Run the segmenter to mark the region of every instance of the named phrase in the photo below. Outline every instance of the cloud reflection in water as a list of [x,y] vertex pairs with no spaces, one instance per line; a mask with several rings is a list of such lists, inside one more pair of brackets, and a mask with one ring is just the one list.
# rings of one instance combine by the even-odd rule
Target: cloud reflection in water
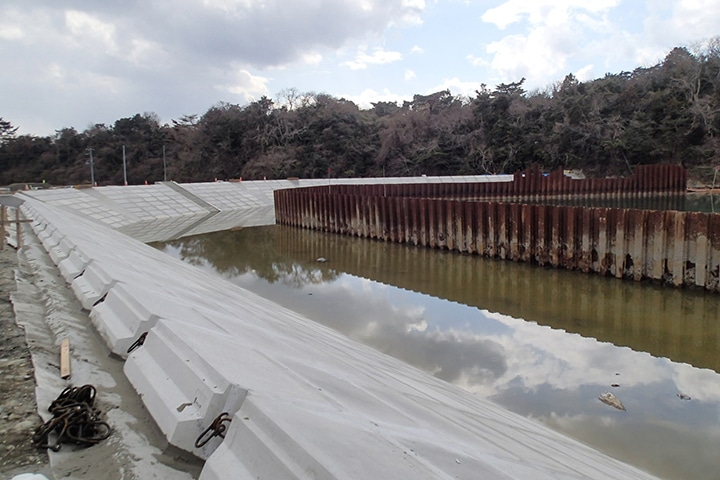
[[[274,300],[347,335],[476,394],[484,396],[516,412],[536,419],[626,461],[671,478],[685,478],[686,472],[694,472],[693,478],[713,478],[718,466],[717,456],[702,453],[720,440],[720,377],[713,370],[701,369],[564,331],[341,273],[331,281],[299,285],[293,281],[268,284],[250,273],[231,278],[233,282]],[[626,406],[627,412],[617,411],[599,401],[597,396],[611,390]],[[306,275],[317,282],[322,276],[319,271]],[[682,400],[676,395],[681,392],[690,396],[692,400]],[[688,449],[697,450],[693,455],[687,455]]]

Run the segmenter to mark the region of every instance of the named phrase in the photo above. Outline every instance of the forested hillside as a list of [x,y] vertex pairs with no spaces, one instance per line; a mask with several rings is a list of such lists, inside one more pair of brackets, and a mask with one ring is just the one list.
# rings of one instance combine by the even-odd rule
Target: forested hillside
[[92,148],[94,180],[100,185],[124,184],[122,146],[126,150],[128,184],[138,184],[166,179],[184,183],[238,178],[249,179],[437,175],[512,173],[536,162],[546,169],[581,169],[591,176],[628,175],[636,165],[658,163],[682,164],[690,169],[692,178],[709,180],[720,161],[720,39],[716,38],[702,51],[691,53],[687,48],[674,48],[658,66],[611,74],[596,80],[581,83],[572,75],[543,91],[525,92],[523,79],[491,88],[483,85],[473,98],[453,96],[450,91],[417,96],[401,105],[382,101],[365,110],[346,100],[319,93],[303,93],[292,89],[282,92],[275,101],[265,97],[245,106],[220,103],[201,115],[187,115],[161,126],[156,114],[147,113],[117,120],[113,125],[99,124],[80,132],[73,128],[62,128],[50,137],[19,135],[10,118],[0,119],[0,184],[40,182],[57,185],[90,183],[89,153]]

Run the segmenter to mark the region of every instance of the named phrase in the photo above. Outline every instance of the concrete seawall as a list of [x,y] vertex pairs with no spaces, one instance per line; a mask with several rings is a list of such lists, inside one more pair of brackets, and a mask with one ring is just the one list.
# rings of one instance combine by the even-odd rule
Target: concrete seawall
[[[86,310],[109,351],[125,359],[124,372],[169,443],[206,460],[200,479],[303,478],[342,479],[374,478],[611,479],[648,479],[654,477],[363,345],[214,276],[177,261],[142,243],[234,227],[274,223],[272,193],[292,181],[181,185],[163,184],[141,187],[108,187],[27,192],[21,209],[35,233]],[[214,420],[225,418],[226,438],[215,437],[200,447],[196,441]],[[143,344],[128,354],[128,347],[142,337]]]

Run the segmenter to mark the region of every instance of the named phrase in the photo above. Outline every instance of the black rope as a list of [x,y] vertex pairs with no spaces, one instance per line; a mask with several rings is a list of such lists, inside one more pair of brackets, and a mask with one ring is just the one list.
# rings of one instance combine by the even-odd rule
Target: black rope
[[[69,442],[86,446],[93,445],[109,437],[111,430],[108,424],[100,420],[101,412],[93,407],[96,394],[96,388],[90,384],[79,387],[69,387],[63,390],[57,398],[51,404],[48,409],[54,416],[44,424],[36,428],[32,438],[33,442],[37,448],[49,448],[58,452],[63,443]],[[52,434],[54,441],[49,440]]]

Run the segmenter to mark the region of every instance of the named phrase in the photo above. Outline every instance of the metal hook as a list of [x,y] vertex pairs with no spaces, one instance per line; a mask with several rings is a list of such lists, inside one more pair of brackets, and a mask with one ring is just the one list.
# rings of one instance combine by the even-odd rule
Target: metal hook
[[213,421],[208,428],[203,431],[197,439],[195,443],[195,448],[201,448],[210,441],[213,437],[218,436],[224,438],[227,427],[224,423],[227,422],[231,422],[232,418],[230,417],[228,412],[224,412],[217,416]]
[[148,332],[143,332],[133,344],[127,349],[127,353],[130,353],[135,349],[143,345],[146,338],[148,334]]

